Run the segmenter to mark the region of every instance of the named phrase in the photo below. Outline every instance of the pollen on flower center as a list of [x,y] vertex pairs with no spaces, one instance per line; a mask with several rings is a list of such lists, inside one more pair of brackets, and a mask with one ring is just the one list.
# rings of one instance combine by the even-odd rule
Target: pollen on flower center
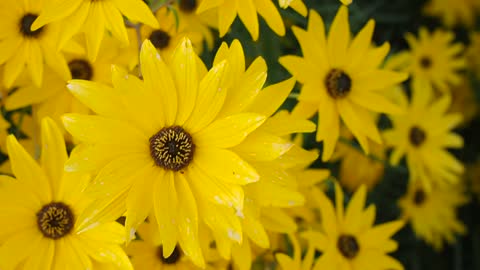
[[360,248],[355,236],[346,234],[343,234],[339,236],[337,244],[337,247],[342,255],[346,258],[349,259],[353,259],[358,253]]
[[184,12],[189,13],[194,12],[197,6],[197,1],[195,0],[181,0],[179,5],[181,10]]
[[327,75],[325,79],[325,85],[328,92],[331,97],[335,99],[342,98],[346,97],[351,90],[352,82],[350,76],[343,71],[339,69],[332,69]]
[[19,24],[20,28],[20,32],[26,37],[33,38],[33,37],[37,37],[42,33],[43,29],[43,27],[40,28],[34,31],[31,30],[31,26],[36,19],[39,16],[31,13],[26,13],[21,19]]
[[420,59],[420,65],[425,69],[427,69],[431,67],[432,65],[432,61],[430,57],[425,56]]
[[149,38],[153,45],[158,49],[163,49],[167,47],[168,47],[171,38],[169,34],[166,32],[162,30],[155,30],[150,34]]
[[161,246],[160,245],[157,249],[157,257],[165,264],[174,264],[178,262],[180,260],[181,256],[182,255],[178,246],[176,246],[172,253],[169,257],[165,258],[164,259],[163,252],[163,247]]
[[185,131],[181,126],[176,126],[163,128],[149,139],[150,145],[150,153],[156,164],[156,165],[168,170],[178,171],[188,166],[193,158],[195,147],[191,135]]
[[411,144],[417,147],[421,146],[424,142],[426,138],[426,134],[424,130],[417,126],[413,126],[410,130],[409,137]]
[[58,239],[63,237],[70,233],[73,228],[74,224],[74,216],[72,211],[69,206],[63,203],[59,202],[53,202],[42,207],[36,214],[37,218],[37,224],[39,229],[45,237],[53,239]]
[[90,63],[87,61],[83,59],[74,59],[68,63],[68,66],[71,72],[73,80],[74,79],[91,80],[93,77],[93,69]]
[[426,194],[423,190],[419,189],[417,190],[416,190],[413,197],[413,202],[414,200],[415,205],[419,206],[423,204],[425,202],[426,198]]

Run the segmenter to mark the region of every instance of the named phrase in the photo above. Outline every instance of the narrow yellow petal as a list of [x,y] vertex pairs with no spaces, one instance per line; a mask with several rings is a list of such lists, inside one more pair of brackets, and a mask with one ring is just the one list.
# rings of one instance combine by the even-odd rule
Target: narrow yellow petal
[[59,186],[61,183],[64,172],[64,165],[68,157],[63,135],[61,131],[53,120],[49,118],[42,119],[41,130],[41,143],[42,141],[41,160],[42,166],[49,180],[53,194],[57,194],[59,190]]

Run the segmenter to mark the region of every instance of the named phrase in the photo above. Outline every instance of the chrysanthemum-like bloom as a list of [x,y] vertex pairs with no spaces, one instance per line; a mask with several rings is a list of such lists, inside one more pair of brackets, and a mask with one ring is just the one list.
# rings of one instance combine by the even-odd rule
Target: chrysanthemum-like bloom
[[430,83],[434,88],[443,92],[448,92],[451,85],[457,85],[461,83],[461,76],[460,71],[466,67],[466,60],[463,55],[464,45],[460,43],[454,43],[454,33],[449,31],[441,30],[436,30],[431,34],[425,27],[419,28],[419,38],[417,39],[413,34],[409,33],[405,36],[410,47],[409,51],[402,52],[394,56],[388,63],[389,67],[407,72],[411,75],[414,80],[424,80]]
[[125,241],[122,226],[115,222],[100,224],[85,230],[80,230],[78,225],[82,222],[80,215],[90,200],[84,193],[84,189],[90,181],[90,177],[82,173],[64,173],[64,163],[67,159],[67,153],[61,132],[52,120],[46,118],[42,123],[42,143],[41,166],[22,148],[13,135],[9,136],[7,140],[7,146],[13,173],[17,179],[6,176],[1,176],[0,203],[0,225],[2,229],[0,233],[0,268],[5,270],[22,269],[98,269],[99,264],[114,264],[117,269],[133,269],[127,256],[119,245]]
[[303,234],[315,248],[323,253],[315,262],[313,269],[331,269],[333,265],[338,270],[360,270],[364,269],[381,270],[388,269],[397,270],[403,269],[403,266],[396,260],[386,254],[397,250],[397,243],[390,238],[404,225],[404,221],[393,221],[378,225],[374,225],[375,217],[375,205],[371,205],[365,209],[366,193],[366,187],[362,186],[353,195],[345,212],[344,210],[343,201],[344,203],[343,192],[337,184],[335,189],[336,205],[336,210],[332,203],[322,192],[318,191],[316,196],[322,219],[322,231],[308,231]]
[[154,27],[158,27],[158,23],[147,5],[142,0],[123,0],[103,1],[81,0],[60,0],[56,1],[46,1],[45,7],[39,15],[33,19],[32,31],[37,31],[47,24],[52,22],[61,21],[61,29],[58,46],[61,47],[77,33],[83,32],[86,36],[88,56],[91,61],[95,61],[102,41],[107,30],[117,39],[125,45],[128,45],[129,40],[123,17],[124,15],[131,20],[140,22]]
[[142,40],[149,39],[160,54],[162,58],[168,62],[178,44],[186,37],[191,41],[194,48],[197,53],[201,53],[203,49],[203,37],[201,32],[197,32],[191,28],[183,21],[173,12],[167,7],[163,7],[156,12],[156,18],[159,24],[159,28],[154,28],[144,25],[141,28],[141,32]]
[[[99,220],[116,218],[126,212],[126,233],[130,236],[152,211],[158,222],[164,257],[169,257],[178,243],[183,252],[197,265],[202,266],[204,262],[200,248],[198,232],[199,221],[220,229],[213,232],[228,236],[228,241],[241,242],[242,227],[236,215],[242,213],[244,206],[244,186],[258,181],[262,174],[248,159],[276,158],[292,147],[291,143],[269,134],[259,134],[264,136],[251,136],[284,101],[293,87],[293,80],[277,84],[261,91],[266,79],[266,63],[261,57],[253,63],[245,73],[244,58],[233,58],[240,64],[230,65],[228,60],[220,61],[208,72],[196,55],[189,40],[184,40],[174,52],[168,66],[161,58],[154,46],[148,40],[143,44],[140,57],[143,81],[117,68],[113,68],[113,89],[102,84],[73,80],[68,86],[74,95],[99,115],[91,116],[70,114],[63,118],[67,130],[82,143],[74,152],[66,167],[67,171],[99,171],[89,191],[99,198],[84,215],[91,219],[84,227]],[[230,87],[240,87],[236,92]]]
[[348,9],[343,5],[339,10],[332,24],[327,39],[325,35],[324,23],[321,18],[315,11],[311,11],[307,31],[294,26],[292,29],[302,48],[303,57],[292,55],[281,57],[279,61],[303,86],[298,98],[299,102],[294,110],[293,114],[311,118],[318,110],[318,125],[316,141],[324,141],[323,160],[328,160],[332,154],[339,136],[340,128],[340,117],[364,149],[368,154],[368,138],[381,144],[380,136],[370,111],[393,113],[401,113],[400,108],[388,101],[384,96],[383,90],[406,79],[407,75],[378,68],[389,50],[389,43],[377,48],[373,48],[371,42],[374,26],[374,20],[369,21],[359,34],[352,40],[348,20]]
[[5,65],[2,84],[10,88],[23,70],[27,70],[30,78],[37,87],[41,86],[45,64],[51,68],[61,76],[68,80],[68,71],[66,62],[61,53],[57,51],[58,25],[52,24],[46,24],[42,27],[35,30],[31,30],[31,26],[42,10],[44,5],[42,0],[28,0],[24,1],[10,0],[5,0],[0,2],[0,65]]
[[408,222],[410,222],[416,235],[432,246],[437,250],[442,250],[444,242],[451,244],[455,242],[456,234],[464,234],[466,230],[463,224],[457,217],[456,210],[461,206],[467,203],[468,200],[460,184],[455,185],[442,188],[436,184],[429,193],[416,181],[409,185],[408,193],[404,197],[400,199],[398,203],[402,211],[403,218]]
[[474,25],[476,13],[480,7],[480,3],[476,0],[430,0],[426,5],[424,9],[425,13],[432,16],[436,16],[440,17],[447,26],[452,27],[458,24],[463,24],[467,26],[471,26]]
[[200,4],[197,10],[197,13],[202,13],[208,10],[213,9],[218,10],[218,25],[221,38],[226,34],[237,15],[244,24],[254,40],[257,40],[259,36],[259,22],[257,12],[265,20],[267,24],[274,32],[280,36],[285,36],[285,26],[278,10],[272,0],[203,0]]
[[405,156],[412,181],[421,180],[427,190],[431,190],[432,182],[443,183],[448,182],[453,183],[458,181],[459,176],[464,170],[462,163],[455,158],[452,154],[448,152],[447,148],[459,148],[463,147],[463,138],[451,131],[462,122],[462,116],[458,113],[447,113],[451,103],[451,95],[445,95],[434,101],[433,91],[427,83],[423,82],[412,83],[412,98],[410,104],[405,94],[401,96],[402,102],[407,112],[404,116],[391,117],[393,128],[383,132],[387,145],[394,148],[390,160],[392,164],[398,164],[403,156]]
[[[32,105],[35,112],[35,121],[40,122],[45,116],[54,119],[57,123],[61,123],[60,117],[66,113],[88,113],[90,110],[71,95],[66,86],[68,81],[47,69],[44,75],[44,84],[40,88],[28,83],[19,85],[16,91],[9,95],[5,103],[5,108],[9,111]],[[114,64],[127,68],[132,57],[138,59],[138,47],[132,48],[122,48],[117,40],[109,36],[103,40],[99,56],[94,63],[88,59],[84,51],[65,53],[68,65],[69,73],[72,79],[79,79],[105,83],[111,83],[111,65]]]

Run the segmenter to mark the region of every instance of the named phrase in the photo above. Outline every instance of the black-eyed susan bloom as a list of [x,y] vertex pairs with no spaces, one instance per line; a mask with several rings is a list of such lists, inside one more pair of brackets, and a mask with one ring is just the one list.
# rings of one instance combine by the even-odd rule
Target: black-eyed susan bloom
[[387,254],[397,249],[397,243],[390,238],[404,225],[404,221],[393,221],[377,225],[374,225],[376,212],[375,205],[371,205],[364,209],[366,198],[366,187],[362,186],[355,192],[350,201],[347,208],[344,211],[344,194],[340,187],[336,184],[335,193],[336,202],[334,207],[332,203],[321,191],[317,191],[316,199],[322,218],[322,231],[308,231],[302,234],[322,255],[315,261],[313,269],[360,270],[364,269],[381,270],[389,269],[396,270],[400,270],[404,268],[399,262]]
[[340,118],[351,131],[364,150],[368,153],[368,138],[382,144],[380,136],[370,111],[393,113],[401,113],[401,109],[388,101],[383,90],[406,79],[406,74],[383,70],[379,67],[389,50],[389,45],[385,44],[378,48],[372,47],[371,40],[375,23],[371,19],[358,35],[352,40],[348,20],[348,9],[343,5],[339,10],[330,28],[328,38],[325,37],[325,30],[322,18],[314,10],[309,13],[308,31],[297,27],[292,28],[302,48],[303,57],[292,55],[281,57],[279,61],[303,86],[298,98],[299,102],[292,113],[310,118],[318,111],[318,124],[316,141],[324,141],[322,160],[327,160],[331,157],[340,133]]
[[434,186],[429,192],[416,181],[411,183],[405,196],[399,200],[398,204],[402,210],[403,219],[411,224],[416,235],[427,243],[431,245],[437,250],[441,250],[445,243],[450,244],[455,243],[457,235],[466,233],[466,229],[464,225],[457,217],[457,209],[468,202],[468,199],[464,192],[462,185],[459,184],[446,187]]
[[158,23],[147,5],[142,0],[123,0],[103,1],[81,0],[59,0],[57,1],[46,1],[45,7],[38,17],[35,17],[31,26],[31,31],[36,31],[48,23],[61,21],[61,29],[58,46],[62,47],[67,42],[76,34],[80,32],[84,33],[87,41],[87,48],[89,59],[95,61],[101,44],[107,30],[118,40],[127,46],[129,39],[123,16],[125,16],[135,22],[140,22],[154,27],[158,27]]
[[[259,181],[261,173],[249,162],[248,158],[276,158],[293,146],[290,142],[280,140],[272,136],[249,136],[260,127],[287,97],[293,86],[292,80],[274,85],[261,91],[266,77],[266,66],[264,60],[259,59],[260,66],[253,64],[243,76],[229,66],[230,59],[219,62],[208,72],[193,51],[191,42],[185,38],[177,48],[167,66],[149,40],[143,43],[140,57],[143,81],[117,68],[113,68],[113,88],[100,84],[77,80],[71,81],[68,87],[74,95],[99,115],[95,116],[67,114],[63,119],[67,130],[82,143],[75,151],[65,167],[69,171],[99,171],[90,189],[91,194],[100,197],[84,214],[91,220],[84,227],[97,220],[116,218],[126,212],[126,233],[131,237],[137,228],[152,211],[158,223],[165,258],[170,256],[178,243],[184,254],[201,267],[204,262],[199,242],[198,229],[200,221],[218,229],[213,232],[227,236],[228,241],[241,242],[242,229],[239,218],[244,208],[244,185]],[[241,87],[231,82],[234,77],[243,82],[241,92],[230,91],[230,87]],[[233,58],[240,63],[245,62],[243,58]],[[264,66],[265,70],[256,68]]]
[[401,103],[405,104],[406,115],[395,117],[391,117],[393,128],[384,132],[384,137],[388,146],[394,148],[390,158],[391,164],[398,164],[405,155],[410,174],[410,179],[413,181],[419,180],[423,182],[425,188],[429,191],[434,181],[439,184],[447,182],[452,183],[458,182],[460,176],[464,170],[463,164],[452,155],[447,148],[459,148],[463,147],[463,138],[451,130],[462,122],[462,116],[458,113],[447,113],[451,103],[451,95],[444,95],[437,100],[434,100],[433,91],[425,81],[412,84],[412,98],[409,104],[406,95],[401,96]]
[[90,181],[90,177],[82,173],[63,173],[64,163],[67,159],[67,153],[61,132],[52,120],[46,118],[42,123],[42,149],[40,166],[22,147],[13,135],[9,136],[7,140],[7,146],[15,179],[7,176],[1,176],[0,203],[0,225],[3,229],[0,233],[0,268],[5,270],[32,269],[103,269],[98,267],[103,264],[113,265],[117,269],[133,269],[128,257],[120,246],[125,240],[123,227],[119,223],[111,222],[97,225],[85,230],[79,230],[80,214],[85,208],[90,200],[84,192],[85,188]]
[[3,85],[8,88],[12,87],[15,81],[24,70],[28,71],[29,76],[33,82],[37,87],[41,86],[43,77],[45,63],[61,76],[68,80],[68,71],[66,62],[61,53],[57,51],[58,25],[52,24],[46,24],[42,27],[35,30],[30,29],[32,25],[44,8],[44,1],[30,0],[24,1],[10,0],[0,1],[0,65],[4,64],[3,75]]
[[238,16],[245,26],[254,40],[257,40],[259,36],[259,27],[258,14],[265,20],[267,24],[278,36],[285,36],[285,26],[278,10],[272,0],[220,0],[222,1],[214,0],[203,0],[200,4],[197,10],[197,13],[202,13],[208,10],[214,9],[218,11],[218,25],[221,38],[227,33],[235,18]]
[[437,90],[444,92],[448,92],[452,85],[457,85],[461,83],[462,79],[460,71],[466,67],[467,63],[463,54],[464,48],[464,44],[454,41],[455,36],[453,32],[438,29],[431,33],[425,27],[419,28],[419,37],[417,38],[411,33],[406,34],[406,39],[410,47],[409,51],[399,53],[389,61],[389,66],[395,69],[399,69],[409,73],[414,80],[423,80],[428,82]]

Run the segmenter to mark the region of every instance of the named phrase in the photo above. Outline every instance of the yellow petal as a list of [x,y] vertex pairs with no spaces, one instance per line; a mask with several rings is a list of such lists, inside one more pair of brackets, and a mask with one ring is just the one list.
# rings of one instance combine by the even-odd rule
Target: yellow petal
[[163,255],[165,259],[170,256],[174,250],[177,243],[177,228],[178,224],[177,221],[178,201],[177,192],[175,188],[175,181],[173,172],[169,171],[155,179],[156,183],[154,187],[154,198],[153,196],[155,216],[158,223],[158,228],[163,248]]
[[154,28],[158,28],[159,26],[158,22],[148,6],[143,1],[139,0],[113,0],[115,6],[119,9],[121,13],[131,20],[135,22],[141,22],[150,26]]
[[53,120],[49,118],[46,118],[42,120],[41,138],[42,144],[41,160],[42,166],[50,182],[53,194],[57,194],[59,190],[59,186],[61,183],[64,170],[64,165],[68,157],[63,134]]
[[333,21],[329,31],[328,42],[329,59],[329,63],[334,67],[340,67],[347,63],[347,49],[349,45],[350,39],[350,30],[348,18],[348,10],[345,6],[341,6],[336,15]]
[[292,89],[295,84],[295,80],[292,78],[281,82],[267,87],[261,91],[256,98],[253,103],[248,106],[247,111],[255,112],[264,115],[268,117],[274,114],[287,98]]
[[[106,1],[101,2],[102,5],[103,15],[105,19],[105,25],[106,27],[116,39],[126,46],[129,44],[128,35],[122,15],[112,2]],[[135,3],[137,1],[130,1],[131,3]]]
[[[241,3],[237,3],[236,6],[238,14],[239,17],[251,35],[254,41],[258,40],[259,32],[259,25],[256,7],[252,0],[246,0]],[[230,2],[234,2],[236,1],[232,1]]]
[[104,37],[105,31],[105,24],[102,6],[101,3],[97,3],[93,2],[90,6],[89,14],[87,16],[84,26],[85,33],[88,58],[91,62],[95,62],[97,57],[100,46]]
[[291,149],[294,144],[289,141],[285,140],[277,136],[261,131],[257,131],[248,136],[242,143],[238,145],[233,148],[235,151],[244,156],[250,160],[261,161],[271,161],[281,156]]
[[255,3],[256,8],[259,14],[263,17],[267,24],[276,34],[280,36],[284,36],[285,34],[285,27],[281,16],[277,9],[272,1],[268,0],[256,0]]
[[45,6],[40,15],[34,22],[31,27],[32,32],[33,31],[37,30],[41,27],[51,22],[60,20],[71,14],[79,7],[83,0],[72,0],[74,1],[66,0],[58,0],[60,1],[45,2]]

